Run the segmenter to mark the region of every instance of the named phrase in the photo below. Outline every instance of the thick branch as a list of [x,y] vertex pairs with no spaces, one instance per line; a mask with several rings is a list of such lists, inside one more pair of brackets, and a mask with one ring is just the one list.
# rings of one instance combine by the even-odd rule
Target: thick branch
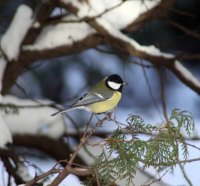
[[95,47],[103,42],[103,38],[97,34],[93,34],[80,41],[76,42],[75,42],[71,45],[61,46],[56,48],[43,50],[41,51],[22,51],[19,56],[17,61],[15,61],[8,63],[5,73],[3,81],[3,88],[2,93],[5,94],[9,91],[10,88],[14,83],[19,75],[23,73],[24,70],[30,66],[37,60],[46,59],[65,55],[70,54],[77,53],[89,48]]
[[[50,139],[50,138],[44,136],[40,136],[22,135],[16,135],[14,136],[13,137],[13,144],[16,146],[21,146],[29,148],[34,148],[46,153],[58,161],[61,160],[65,159],[69,159],[72,152],[70,148],[63,142],[59,140]],[[77,163],[83,165],[85,165],[85,162],[80,158],[82,157],[77,157],[75,161]],[[59,150],[56,150],[57,149]]]
[[[19,161],[19,156],[14,152],[11,150],[0,149],[0,155],[1,159],[3,162],[9,175],[13,176],[14,179],[17,184],[20,184],[24,182],[22,178],[16,173],[16,169],[13,165],[14,162],[15,166],[16,166]],[[12,164],[10,160],[14,161],[13,162]]]
[[148,52],[135,48],[134,44],[131,43],[131,38],[129,38],[121,33],[122,32],[118,31],[117,30],[115,34],[111,33],[111,31],[106,29],[103,25],[96,21],[89,21],[88,23],[100,33],[107,38],[107,42],[111,45],[118,48],[123,51],[128,52],[132,55],[136,56],[149,61],[155,65],[160,65],[164,66],[174,73],[181,81],[193,90],[199,94],[200,94],[200,84],[199,80],[194,77],[191,72],[182,65],[177,61],[176,62],[175,58],[164,56],[164,53],[160,55],[154,55],[153,53],[151,54]]
[[22,41],[22,45],[32,44],[35,40],[39,34],[42,28],[44,23],[48,20],[49,16],[55,7],[57,3],[57,0],[53,0],[49,1],[44,2],[46,3],[41,3],[40,7],[38,9],[34,18],[34,22],[38,24],[40,26],[37,28],[32,27],[28,32],[25,37],[23,43]]
[[170,7],[172,7],[175,2],[175,0],[162,0],[161,3],[160,3],[156,6],[148,11],[142,14],[135,20],[134,21],[134,22],[129,25],[124,29],[122,30],[129,32],[137,31],[139,29],[145,24],[150,21],[161,16],[168,11]]
[[81,148],[82,148],[89,138],[91,136],[96,132],[97,127],[100,127],[105,121],[110,120],[108,119],[112,116],[111,115],[109,112],[105,117],[97,122],[95,128],[90,130],[91,131],[87,132],[89,124],[90,124],[93,114],[91,117],[89,121],[88,122],[87,126],[83,135],[79,144],[76,148],[76,149],[72,155],[71,154],[70,160],[69,160],[67,165],[65,167],[60,173],[53,181],[51,185],[54,186],[55,184],[55,186],[61,183],[65,178],[69,174],[67,170],[72,166],[72,162],[73,163]]

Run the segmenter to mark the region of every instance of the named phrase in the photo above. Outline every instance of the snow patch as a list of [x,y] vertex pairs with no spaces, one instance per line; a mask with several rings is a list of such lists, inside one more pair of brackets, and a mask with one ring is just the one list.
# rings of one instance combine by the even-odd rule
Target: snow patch
[[189,81],[193,82],[193,83],[195,86],[200,88],[200,81],[186,68],[178,61],[174,61],[176,62],[174,64],[176,69]]
[[131,23],[135,21],[139,16],[157,5],[161,2],[160,0],[148,1],[150,0],[138,1],[126,1],[122,2],[121,0],[89,0],[88,3],[84,1],[72,0],[62,0],[63,3],[70,4],[78,8],[78,17],[74,16],[67,16],[62,19],[63,23],[59,23],[56,25],[50,25],[45,27],[33,45],[24,46],[23,49],[26,50],[33,50],[52,49],[61,46],[72,45],[74,42],[82,40],[88,36],[97,32],[92,27],[84,22],[80,22],[81,18],[89,17],[93,17],[105,12],[105,13],[95,19],[100,25],[104,28],[113,36],[131,44],[133,47],[139,51],[145,52],[151,55],[155,56],[159,56],[167,58],[173,58],[174,55],[162,52],[154,46],[143,46],[138,43],[133,39],[127,36],[120,32],[120,30],[126,27]]
[[[44,107],[36,107],[19,109],[19,114],[9,115],[4,115],[4,119],[8,126],[12,134],[17,134],[22,135],[26,134],[33,135],[41,135],[56,139],[60,138],[63,134],[65,130],[64,122],[62,116],[56,117],[51,117],[51,114],[59,110],[46,106],[42,106]],[[4,96],[2,102],[3,104],[9,103],[23,106],[32,105],[39,105],[39,104],[31,100],[26,99],[22,99],[12,96]],[[50,104],[51,102],[47,100],[40,100],[39,102],[42,104]]]
[[31,26],[33,22],[32,16],[33,14],[31,8],[26,5],[23,4],[19,6],[13,19],[8,29],[1,39],[1,47],[3,51],[7,57],[9,61],[18,59],[17,58],[20,50],[20,45],[22,42],[28,30]]
[[79,9],[79,12],[77,13],[78,17],[74,16],[67,16],[62,19],[63,23],[59,23],[56,25],[49,25],[44,28],[34,44],[32,45],[23,46],[23,50],[33,50],[52,49],[61,46],[72,45],[74,42],[82,40],[88,36],[92,34],[97,33],[91,26],[84,22],[81,22],[80,19],[86,17],[93,17],[97,16],[101,14],[101,18],[111,24],[114,28],[118,29],[122,29],[126,27],[133,22],[143,13],[149,10],[159,4],[161,0],[148,1],[150,0],[138,1],[126,1],[122,2],[121,0],[89,0],[88,3],[84,1],[72,0],[62,0],[62,2],[67,4],[71,4]]
[[168,53],[164,53],[162,52],[157,48],[153,45],[149,46],[143,46],[138,43],[138,42],[131,38],[130,38],[124,34],[120,31],[116,29],[110,24],[106,21],[101,18],[97,18],[96,20],[99,25],[106,29],[106,31],[108,31],[110,35],[114,37],[130,44],[134,48],[139,51],[141,51],[149,54],[149,55],[161,57],[170,58],[168,59],[174,58],[174,55]]
[[69,4],[69,3],[76,7],[79,10],[77,14],[79,18],[90,17],[94,17],[100,15],[101,15],[101,18],[107,21],[114,27],[118,29],[122,29],[126,27],[133,22],[142,14],[151,9],[157,5],[162,1],[158,0],[152,0],[154,1],[146,0],[141,1],[139,0],[126,1],[118,0],[88,0],[87,2],[83,1],[75,0],[60,0],[64,3]]
[[95,33],[95,30],[93,29],[87,24],[83,22],[66,23],[70,20],[70,21],[77,20],[77,18],[73,16],[68,16],[62,20],[63,22],[56,25],[49,25],[44,28],[34,44],[32,45],[23,46],[24,51],[25,50],[38,50],[55,48],[60,46],[71,45],[75,42],[81,40],[82,40],[93,33]]
[[20,176],[23,180],[23,181],[27,182],[31,180],[32,179],[34,178],[30,175],[28,167],[22,162],[26,162],[25,161],[22,157],[21,159],[17,164],[17,168],[16,172],[19,176],[20,174]]
[[34,22],[32,26],[34,28],[38,28],[42,25],[39,24],[41,23],[37,21],[38,22]]
[[6,123],[0,114],[0,148],[6,148],[6,146],[8,143],[12,143],[12,136],[10,131]]

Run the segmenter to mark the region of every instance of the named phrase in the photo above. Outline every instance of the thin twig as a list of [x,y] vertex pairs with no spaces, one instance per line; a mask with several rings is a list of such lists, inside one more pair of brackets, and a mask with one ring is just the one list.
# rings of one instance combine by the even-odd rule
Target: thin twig
[[[159,114],[161,115],[161,112],[158,106],[155,98],[153,94],[153,92],[150,85],[149,79],[146,72],[145,68],[142,66],[143,73],[146,81],[149,93],[152,99],[154,105]],[[141,64],[143,64],[143,62],[141,59]]]
[[[158,177],[160,178],[156,178],[156,176],[152,176],[151,180],[152,178],[152,181],[151,182],[147,184],[145,183],[140,186],[149,186],[157,182],[162,182],[162,178],[167,174],[169,170],[167,170],[160,176]],[[147,183],[149,181],[148,179]]]
[[187,182],[189,186],[193,186],[193,185],[191,181],[186,173],[184,168],[182,164],[179,164],[179,166],[183,175],[183,176]]
[[200,39],[200,34],[195,32],[194,31],[189,29],[174,21],[169,20],[165,22],[169,24],[170,24],[182,31],[188,35],[189,35],[197,39]]
[[78,23],[86,21],[91,21],[96,19],[102,16],[110,11],[111,11],[117,8],[122,5],[122,4],[126,2],[126,0],[122,0],[121,2],[111,7],[106,9],[100,13],[99,13],[96,15],[88,17],[86,16],[82,18],[73,19],[69,20],[60,20],[55,22],[55,20],[54,20],[50,22],[48,22],[48,24],[52,24],[67,23]]
[[165,86],[162,73],[160,68],[158,68],[158,73],[160,81],[160,92],[162,107],[163,115],[167,123],[168,123],[169,119],[168,120],[167,107],[166,103],[165,90]]
[[170,8],[170,10],[182,16],[184,16],[192,18],[196,18],[197,17],[193,14],[189,14],[191,13],[184,11],[173,8]]
[[69,160],[67,165],[59,174],[53,181],[51,185],[51,186],[55,186],[59,185],[68,174],[69,174],[68,169],[69,168],[70,168],[74,160],[78,154],[80,150],[87,141],[90,136],[96,132],[96,128],[100,127],[104,122],[104,121],[108,120],[111,116],[110,114],[107,114],[104,118],[97,122],[95,128],[89,131],[89,132],[87,131],[88,127],[93,115],[90,118],[86,127],[86,129],[81,139],[79,144],[74,152],[70,157],[70,160]]
[[68,164],[67,167],[71,167],[71,165],[76,157],[78,153],[87,140],[88,138],[87,139],[87,134],[88,128],[93,116],[93,114],[92,114],[89,120],[86,125],[85,131],[82,137],[78,146],[75,151],[71,156],[70,154],[71,157],[69,161],[68,160]]

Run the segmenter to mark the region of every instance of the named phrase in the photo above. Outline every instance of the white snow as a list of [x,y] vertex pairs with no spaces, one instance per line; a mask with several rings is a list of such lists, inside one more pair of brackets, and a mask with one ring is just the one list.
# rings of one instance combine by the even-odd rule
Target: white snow
[[186,68],[178,61],[175,61],[175,67],[187,80],[188,78],[188,81],[192,82],[195,86],[200,88],[200,81]]
[[24,38],[28,30],[31,26],[33,22],[32,17],[33,13],[31,9],[31,8],[26,5],[23,4],[19,6],[13,19],[8,29],[1,39],[1,47],[3,51],[7,57],[9,61],[18,59],[17,58],[20,50],[20,45]]
[[[97,32],[91,27],[91,26],[84,22],[69,22],[72,21],[77,21],[82,18],[91,16],[92,17],[100,14],[106,11],[108,11],[100,17],[109,23],[116,29],[121,29],[126,27],[137,19],[139,15],[154,7],[160,3],[160,0],[148,1],[150,0],[138,1],[127,1],[123,2],[123,4],[121,0],[89,0],[89,3],[82,2],[77,0],[62,0],[63,3],[71,3],[79,9],[78,17],[72,16],[67,16],[61,20],[66,22],[46,26],[38,37],[35,43],[32,45],[23,46],[23,50],[33,50],[52,49],[56,47],[70,45],[77,41],[83,40],[88,36]],[[150,50],[155,50],[152,46]]]
[[132,47],[139,51],[141,51],[153,56],[158,56],[168,58],[174,58],[174,55],[168,53],[164,53],[162,52],[157,48],[153,45],[149,46],[143,46],[138,43],[138,42],[131,38],[130,38],[124,34],[120,31],[116,29],[110,24],[106,21],[101,18],[97,18],[96,20],[98,24],[108,31],[111,36],[121,40],[123,42],[129,43]]
[[4,71],[6,67],[7,63],[3,56],[0,56],[0,93],[2,89],[2,83],[3,79]]
[[71,45],[75,42],[83,39],[95,32],[95,30],[93,29],[87,24],[83,22],[73,23],[64,23],[64,21],[73,20],[77,20],[77,18],[73,16],[71,16],[63,19],[63,23],[60,23],[56,25],[49,25],[44,28],[34,44],[35,45],[31,45],[23,46],[24,51],[25,50],[38,50],[55,48],[60,46]]
[[6,144],[11,143],[12,143],[12,136],[10,131],[6,123],[0,114],[0,148],[6,148]]
[[[78,13],[79,18],[72,16],[66,16],[63,20],[68,22],[62,23],[55,25],[50,25],[45,27],[37,39],[34,45],[23,46],[23,50],[38,50],[55,48],[56,47],[70,45],[77,41],[82,40],[88,36],[96,32],[91,26],[84,22],[70,22],[68,21],[77,21],[81,18],[98,15],[107,10],[109,11],[104,14],[100,17],[95,20],[113,36],[131,44],[136,50],[144,52],[154,56],[160,56],[173,59],[174,55],[161,52],[159,49],[154,46],[143,46],[138,43],[133,39],[132,39],[120,32],[120,29],[124,28],[134,21],[138,16],[159,4],[160,0],[151,1],[147,0],[143,1],[126,1],[121,4],[121,0],[89,0],[89,4],[83,1],[71,0],[62,0],[63,3],[71,3],[80,10]],[[116,6],[118,6],[110,11],[109,9]]]
[[107,21],[114,27],[118,29],[121,29],[126,27],[140,16],[140,15],[156,6],[157,5],[162,1],[158,0],[152,0],[154,1],[146,0],[141,1],[139,0],[130,0],[126,1],[118,0],[88,0],[87,2],[83,1],[75,0],[60,0],[64,3],[69,4],[69,3],[76,7],[79,10],[77,14],[79,18],[89,17],[93,17],[97,16],[101,14],[101,18]]
[[31,180],[32,179],[34,178],[30,175],[28,167],[24,164],[25,161],[22,157],[21,160],[18,162],[17,167],[16,173],[19,175],[20,175],[20,176],[23,180],[24,181],[26,182]]
[[[61,114],[59,117],[52,117],[51,114],[59,110],[46,106],[45,107],[41,107],[29,108],[21,109],[19,110],[19,114],[14,114],[4,115],[4,119],[6,123],[12,134],[22,134],[39,135],[43,135],[56,139],[60,137],[61,137],[65,130],[64,122]],[[16,97],[12,96],[6,96],[4,97],[3,98],[2,103],[10,103],[23,106],[30,105],[37,105],[39,104],[31,100],[25,99],[20,99]],[[48,104],[51,102],[49,101],[41,100],[40,103],[44,104]]]
[[38,22],[34,22],[32,26],[34,28],[39,28],[41,26],[39,22],[37,21]]

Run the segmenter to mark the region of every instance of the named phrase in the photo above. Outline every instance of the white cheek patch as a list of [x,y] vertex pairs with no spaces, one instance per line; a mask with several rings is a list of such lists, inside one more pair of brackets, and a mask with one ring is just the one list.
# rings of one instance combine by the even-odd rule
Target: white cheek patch
[[108,86],[113,89],[116,90],[118,90],[121,86],[121,84],[109,81],[108,82]]

